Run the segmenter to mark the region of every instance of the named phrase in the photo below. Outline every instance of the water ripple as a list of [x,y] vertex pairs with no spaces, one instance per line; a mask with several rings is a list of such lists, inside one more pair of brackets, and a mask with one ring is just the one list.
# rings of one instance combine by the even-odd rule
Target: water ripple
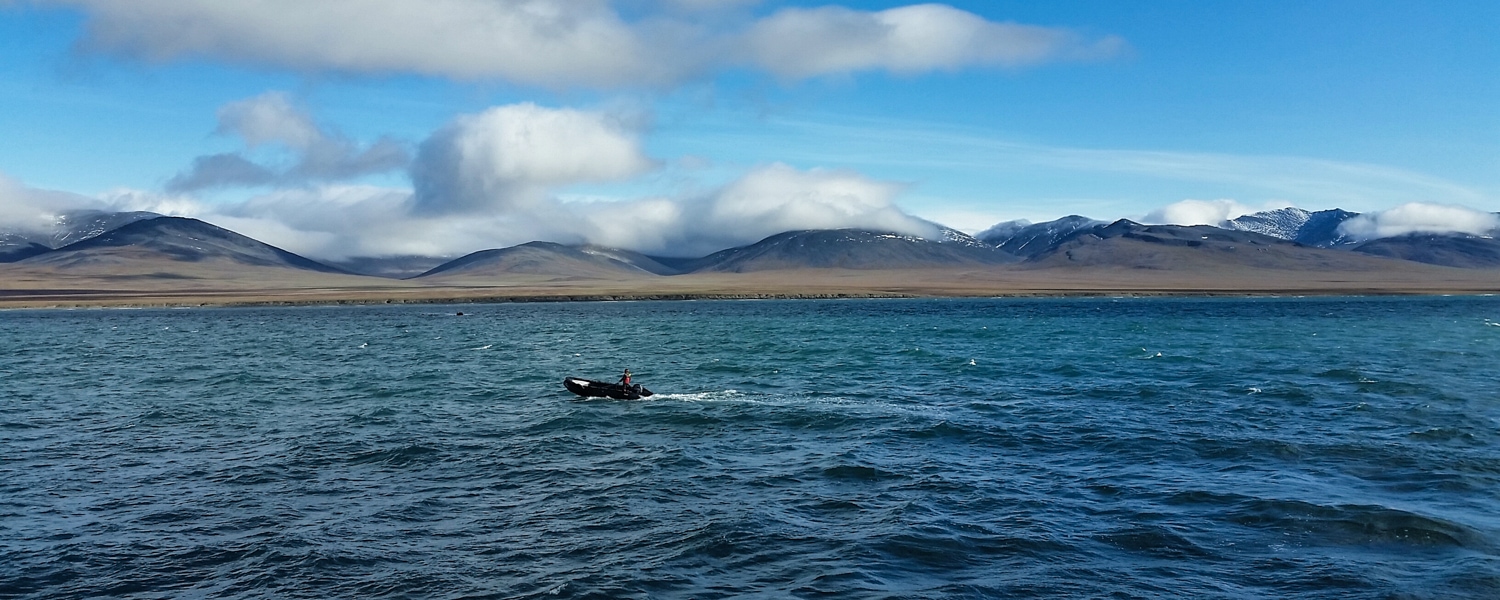
[[[429,307],[0,312],[0,590],[0,597],[883,598],[1070,597],[1315,598],[1491,598],[1500,596],[1500,391],[1489,375],[1500,341],[1485,324],[1500,316],[1500,298],[1370,299],[1294,300],[1020,300],[777,302],[667,302]],[[609,377],[628,366],[659,395],[640,401],[580,400],[559,389],[563,376]]]

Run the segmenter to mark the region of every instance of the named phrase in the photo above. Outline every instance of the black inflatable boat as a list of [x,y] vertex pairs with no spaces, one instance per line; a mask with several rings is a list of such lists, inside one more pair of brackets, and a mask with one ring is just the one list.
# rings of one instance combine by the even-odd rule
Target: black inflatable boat
[[638,384],[627,386],[620,384],[574,378],[568,378],[563,381],[567,390],[583,397],[601,397],[622,400],[634,400],[654,395],[651,391]]

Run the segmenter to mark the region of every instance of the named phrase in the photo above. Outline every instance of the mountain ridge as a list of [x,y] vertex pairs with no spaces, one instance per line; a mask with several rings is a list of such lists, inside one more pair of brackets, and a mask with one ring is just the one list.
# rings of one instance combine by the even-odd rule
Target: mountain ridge
[[682,261],[676,265],[686,273],[725,272],[740,273],[781,269],[822,268],[865,270],[878,269],[906,269],[939,266],[965,266],[996,265],[1017,262],[1017,258],[965,235],[961,238],[945,237],[948,241],[936,241],[913,235],[857,229],[791,231],[769,236],[754,244],[722,250],[698,259]]
[[29,257],[17,263],[28,266],[44,266],[62,270],[107,267],[133,261],[138,262],[190,263],[225,262],[254,267],[287,268],[333,274],[349,274],[344,270],[312,260],[243,235],[199,220],[190,218],[159,216],[130,222],[122,226],[68,245]]
[[520,275],[570,277],[589,275],[597,277],[659,275],[676,272],[671,268],[661,265],[645,255],[617,249],[608,249],[592,246],[570,246],[551,242],[533,241],[515,246],[477,251],[439,265],[410,279],[474,277],[492,277],[506,275]]

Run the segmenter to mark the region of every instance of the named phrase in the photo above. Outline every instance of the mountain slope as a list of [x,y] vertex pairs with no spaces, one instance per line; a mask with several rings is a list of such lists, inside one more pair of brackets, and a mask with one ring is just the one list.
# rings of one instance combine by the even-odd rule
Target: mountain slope
[[724,250],[700,259],[679,262],[674,265],[686,272],[742,272],[818,268],[859,269],[907,269],[991,265],[1015,262],[1015,257],[984,244],[945,235],[953,241],[936,241],[908,235],[849,229],[795,231],[774,235],[751,245]]
[[998,246],[1011,238],[1021,230],[1033,224],[1029,221],[1024,219],[1001,222],[973,236],[980,241],[993,246]]
[[442,264],[418,276],[417,279],[446,278],[479,278],[521,275],[588,278],[611,278],[645,276],[675,273],[675,271],[643,255],[628,251],[588,246],[575,247],[549,242],[535,241],[508,248],[479,251]]
[[1025,258],[1033,257],[1048,250],[1062,240],[1081,230],[1105,224],[1103,222],[1077,215],[1071,215],[1051,221],[1024,226],[1015,231],[1007,238],[996,243],[997,247],[1008,253]]
[[1353,247],[1353,252],[1451,267],[1492,269],[1500,268],[1500,241],[1494,238],[1456,234],[1409,234],[1400,236],[1372,240]]
[[112,212],[89,210],[69,212],[59,215],[56,227],[46,244],[53,248],[60,248],[81,241],[95,237],[135,222],[157,218],[163,216],[156,213],[142,211],[124,212]]
[[1126,220],[1121,220],[1106,226],[1099,226],[1079,231],[1029,259],[1026,266],[1033,268],[1100,267],[1212,272],[1220,269],[1243,268],[1304,271],[1363,271],[1390,268],[1391,261],[1342,251],[1316,248],[1253,232],[1227,230],[1210,226],[1143,225]]
[[1292,207],[1241,216],[1226,222],[1224,229],[1253,232],[1306,245],[1327,248],[1351,244],[1351,240],[1339,231],[1339,226],[1350,218],[1357,217],[1358,213],[1335,209],[1312,212]]
[[0,263],[7,263],[20,261],[53,250],[50,247],[23,239],[11,240],[0,238]]
[[328,273],[344,273],[338,269],[300,256],[225,229],[194,219],[175,217],[158,217],[132,222],[121,227],[58,249],[31,257],[19,263],[33,267],[46,267],[59,270],[95,270],[106,273],[127,268],[133,270],[158,268],[170,271],[174,264],[188,263],[212,267],[252,267],[301,270]]
[[37,230],[27,230],[0,228],[0,263],[15,262],[73,243],[90,238],[132,222],[162,216],[151,212],[109,212],[93,210],[80,210],[58,214],[50,225]]

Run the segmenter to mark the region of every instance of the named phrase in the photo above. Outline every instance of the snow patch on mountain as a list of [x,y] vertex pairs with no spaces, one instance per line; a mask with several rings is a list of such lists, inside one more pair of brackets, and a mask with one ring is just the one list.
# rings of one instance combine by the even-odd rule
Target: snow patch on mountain
[[1313,212],[1299,208],[1290,207],[1245,215],[1226,221],[1223,226],[1226,229],[1252,232],[1287,240],[1295,240],[1299,232],[1309,221]]

